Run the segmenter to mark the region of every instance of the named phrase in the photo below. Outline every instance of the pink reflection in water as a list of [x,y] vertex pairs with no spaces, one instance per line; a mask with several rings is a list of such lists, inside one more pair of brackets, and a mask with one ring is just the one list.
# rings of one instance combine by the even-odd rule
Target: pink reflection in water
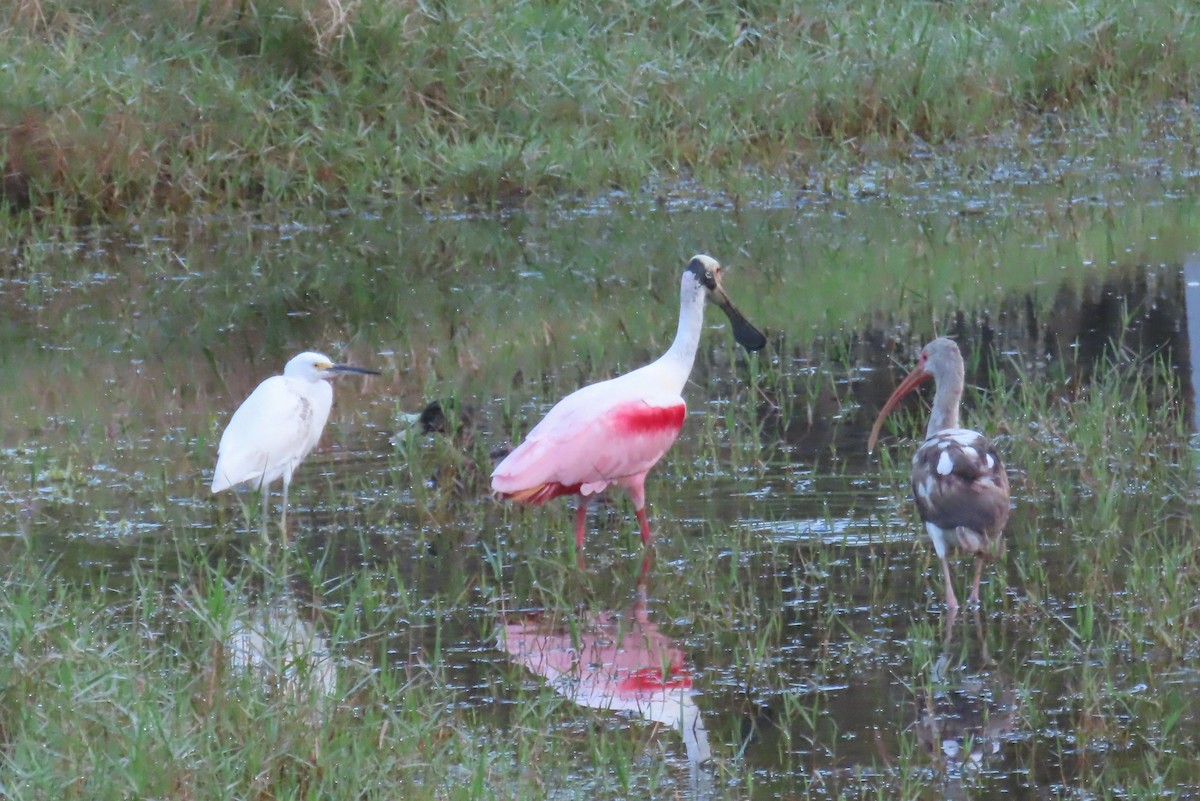
[[644,563],[634,600],[628,610],[590,613],[573,633],[569,623],[540,613],[502,624],[498,644],[514,661],[545,680],[560,695],[586,708],[628,712],[678,730],[683,738],[689,763],[695,767],[711,758],[711,749],[693,691],[692,674],[682,650],[649,619],[646,596],[648,561]]

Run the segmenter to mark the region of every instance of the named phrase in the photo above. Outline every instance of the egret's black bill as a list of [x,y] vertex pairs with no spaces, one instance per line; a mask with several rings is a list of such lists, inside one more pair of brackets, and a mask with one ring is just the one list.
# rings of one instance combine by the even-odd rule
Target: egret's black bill
[[380,372],[374,370],[347,365],[335,364],[329,368],[329,372],[366,375],[379,376]]

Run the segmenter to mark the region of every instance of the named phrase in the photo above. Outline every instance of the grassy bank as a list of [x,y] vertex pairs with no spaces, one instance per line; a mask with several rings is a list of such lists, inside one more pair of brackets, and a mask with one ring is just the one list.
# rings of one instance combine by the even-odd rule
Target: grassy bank
[[281,203],[356,204],[389,196],[455,205],[590,195],[615,187],[633,190],[694,177],[711,187],[740,191],[768,176],[809,185],[832,181],[831,172],[876,159],[904,163],[933,144],[960,164],[1085,154],[1125,158],[1192,137],[1200,32],[1197,9],[1186,1],[1044,4],[1031,0],[978,3],[675,3],[652,0],[601,3],[369,0],[136,0],[127,3],[21,0],[0,14],[6,53],[0,88],[4,204],[10,209],[61,212],[87,219]]

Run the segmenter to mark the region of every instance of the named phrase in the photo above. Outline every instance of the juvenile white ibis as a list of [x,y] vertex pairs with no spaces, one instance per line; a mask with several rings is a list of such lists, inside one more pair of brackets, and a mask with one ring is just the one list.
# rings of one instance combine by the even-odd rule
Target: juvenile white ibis
[[958,346],[948,338],[937,338],[922,348],[917,365],[888,399],[875,422],[868,441],[868,452],[872,451],[885,418],[909,392],[928,379],[935,380],[936,389],[925,438],[912,460],[911,481],[915,502],[942,566],[947,605],[953,617],[958,608],[947,560],[948,547],[974,554],[976,566],[969,603],[978,604],[982,564],[1004,553],[1003,530],[1009,515],[1009,482],[1003,464],[992,443],[980,433],[959,427],[959,408],[964,386],[964,365]]
[[584,387],[559,401],[492,473],[492,488],[496,497],[538,506],[561,495],[581,495],[576,515],[576,544],[581,553],[584,540],[588,500],[611,485],[624,486],[633,500],[644,546],[653,543],[645,508],[644,484],[647,474],[677,439],[687,413],[682,393],[691,371],[700,338],[706,299],[711,298],[729,317],[736,340],[751,352],[765,347],[766,338],[737,311],[722,288],[720,263],[708,256],[696,255],[683,270],[680,286],[680,314],[677,333],[669,350],[656,361],[627,374]]
[[319,440],[331,409],[333,394],[327,379],[343,374],[380,375],[375,371],[334,363],[325,354],[306,352],[293,357],[286,365],[282,375],[270,377],[259,384],[234,413],[221,437],[211,491],[217,493],[234,486],[249,485],[263,492],[263,531],[265,535],[269,485],[278,479],[283,481],[282,529],[285,541],[289,485],[293,472]]

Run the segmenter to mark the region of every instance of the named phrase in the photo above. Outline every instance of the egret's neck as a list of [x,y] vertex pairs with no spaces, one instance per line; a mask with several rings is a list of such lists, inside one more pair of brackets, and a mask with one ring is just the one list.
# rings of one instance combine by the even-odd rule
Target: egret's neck
[[681,293],[680,314],[676,336],[670,348],[656,363],[665,379],[681,394],[692,369],[701,334],[706,299],[704,291]]
[[927,439],[942,430],[959,427],[959,412],[961,399],[963,392],[963,382],[961,378],[958,380],[938,381],[926,433]]

